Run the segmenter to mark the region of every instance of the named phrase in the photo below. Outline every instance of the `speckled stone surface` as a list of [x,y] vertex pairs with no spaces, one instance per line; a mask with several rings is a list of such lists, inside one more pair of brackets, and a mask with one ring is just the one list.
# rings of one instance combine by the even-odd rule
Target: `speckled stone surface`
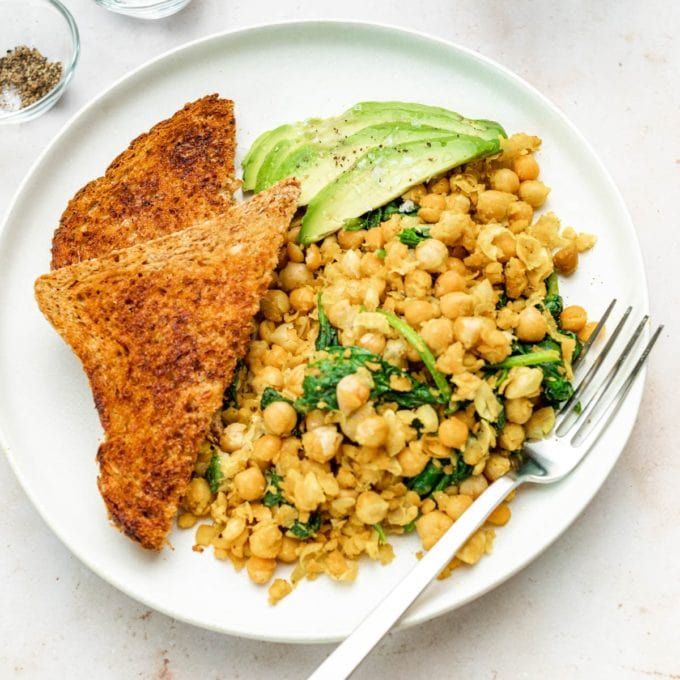
[[[301,18],[343,18],[385,22],[428,32],[477,50],[515,70],[559,105],[592,143],[619,185],[637,226],[649,277],[653,319],[666,321],[666,330],[650,366],[644,404],[629,444],[605,486],[575,524],[532,565],[487,596],[455,612],[407,632],[390,635],[357,674],[356,678],[455,678],[510,679],[525,678],[680,679],[680,433],[677,344],[680,337],[680,286],[678,275],[680,216],[680,4],[670,1],[571,2],[414,0],[400,5],[384,0],[304,1],[196,0],[181,14],[158,23],[143,23],[108,13],[90,0],[65,0],[79,23],[83,44],[82,58],[74,82],[56,109],[37,121],[18,127],[0,127],[0,208],[3,212],[29,166],[66,121],[93,96],[134,67],[172,47],[216,31],[270,21]],[[148,678],[168,680],[232,678],[285,680],[306,677],[331,649],[327,646],[288,646],[241,640],[206,632],[150,611],[113,589],[72,557],[35,513],[5,461],[0,457],[0,678]],[[46,465],[58,464],[45,452]]]

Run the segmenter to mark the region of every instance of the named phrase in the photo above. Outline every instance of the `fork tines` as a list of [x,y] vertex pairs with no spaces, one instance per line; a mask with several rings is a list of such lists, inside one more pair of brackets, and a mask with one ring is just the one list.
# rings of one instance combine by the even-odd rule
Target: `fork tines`
[[[632,355],[649,319],[648,315],[644,316],[629,337],[625,345],[611,365],[604,378],[592,392],[584,406],[580,408],[580,401],[594,381],[621,334],[632,312],[630,305],[622,315],[604,346],[592,363],[570,398],[559,411],[561,418],[555,432],[558,437],[565,437],[576,424],[580,424],[570,443],[575,446],[581,445],[586,438],[606,416],[608,422],[614,415],[625,398],[647,359],[663,328],[658,326],[637,359],[626,377],[615,392],[610,388]],[[584,347],[579,358],[581,363],[600,334],[617,301],[614,299],[608,306]]]

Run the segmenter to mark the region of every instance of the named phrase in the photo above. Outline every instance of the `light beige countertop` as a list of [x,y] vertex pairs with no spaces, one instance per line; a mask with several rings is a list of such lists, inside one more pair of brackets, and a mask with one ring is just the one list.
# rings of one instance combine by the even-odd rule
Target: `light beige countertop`
[[[604,487],[574,525],[532,565],[491,593],[457,611],[407,632],[392,634],[357,674],[357,678],[469,679],[574,678],[661,680],[680,679],[680,350],[680,41],[680,3],[669,1],[570,2],[413,0],[409,3],[381,0],[308,1],[196,0],[183,13],[152,25],[110,14],[90,0],[65,0],[79,23],[83,45],[81,61],[70,89],[54,111],[24,126],[0,128],[0,210],[4,211],[25,173],[57,131],[82,105],[126,72],[170,48],[212,32],[280,19],[339,18],[379,21],[424,31],[480,51],[520,74],[561,107],[597,150],[622,192],[636,224],[649,278],[652,318],[667,325],[651,363],[643,406],[630,442]],[[167,680],[232,678],[285,680],[304,677],[329,653],[329,646],[290,646],[241,640],[204,631],[147,610],[94,575],[66,550],[37,515],[2,457],[0,464],[0,678],[148,678]],[[58,465],[45,451],[45,465]]]

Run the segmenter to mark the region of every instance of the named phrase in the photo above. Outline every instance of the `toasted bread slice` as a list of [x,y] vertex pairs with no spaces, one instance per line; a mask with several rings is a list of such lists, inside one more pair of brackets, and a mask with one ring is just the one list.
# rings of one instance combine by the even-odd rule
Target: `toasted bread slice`
[[233,202],[233,193],[237,186],[234,179],[235,131],[233,102],[210,95],[187,105],[171,117],[135,139],[126,150],[113,161],[103,176],[89,183],[77,192],[62,215],[52,243],[52,269],[96,257],[183,229],[197,222],[222,214]]
[[212,417],[221,405],[225,388],[230,384],[237,359],[245,354],[259,301],[269,285],[284,236],[296,208],[300,188],[295,180],[286,180],[232,210],[227,215],[168,236],[51,272],[39,278],[35,286],[36,298],[43,313],[80,358],[89,379],[106,437],[96,456],[100,465],[99,488],[114,523],[130,537],[148,549],[162,549],[180,500],[190,480],[199,448],[206,435]]

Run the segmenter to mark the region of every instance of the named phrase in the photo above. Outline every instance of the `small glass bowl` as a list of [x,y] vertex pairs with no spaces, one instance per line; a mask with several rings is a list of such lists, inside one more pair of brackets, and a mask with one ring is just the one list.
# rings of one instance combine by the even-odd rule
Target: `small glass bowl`
[[150,20],[159,19],[169,16],[178,12],[187,6],[192,0],[94,0],[99,5],[115,12],[137,18]]
[[0,0],[0,51],[5,52],[21,45],[35,47],[51,61],[62,61],[63,69],[61,80],[54,88],[39,100],[24,108],[10,111],[0,109],[0,124],[25,122],[41,115],[53,107],[63,94],[72,78],[79,57],[80,43],[78,28],[73,17],[66,7],[58,0]]

